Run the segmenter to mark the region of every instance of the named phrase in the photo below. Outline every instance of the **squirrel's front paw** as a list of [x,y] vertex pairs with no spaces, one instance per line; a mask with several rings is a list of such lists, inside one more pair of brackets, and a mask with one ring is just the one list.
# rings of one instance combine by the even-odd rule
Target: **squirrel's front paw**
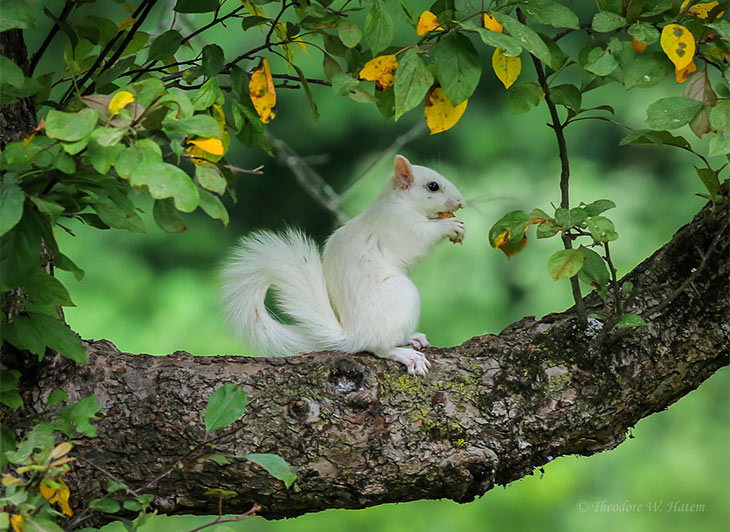
[[447,224],[446,235],[449,240],[455,243],[462,243],[464,239],[465,235],[465,228],[464,224],[460,219],[455,217],[442,219],[442,223]]

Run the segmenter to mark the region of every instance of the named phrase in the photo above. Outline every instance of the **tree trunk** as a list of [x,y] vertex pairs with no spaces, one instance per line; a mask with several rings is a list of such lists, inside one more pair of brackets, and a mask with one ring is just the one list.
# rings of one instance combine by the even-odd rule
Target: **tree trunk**
[[[35,108],[32,98],[25,98],[14,104],[0,105],[0,148],[4,148],[7,143],[23,138],[29,134],[36,124],[35,117]],[[17,64],[27,76],[29,66],[26,47],[21,30],[0,31],[0,55],[4,55]]]
[[[132,487],[155,495],[155,506],[163,513],[217,514],[217,497],[204,494],[212,487],[235,491],[237,495],[224,501],[225,513],[246,512],[255,501],[266,518],[289,517],[330,508],[360,508],[391,502],[444,498],[467,503],[493,487],[517,480],[560,455],[588,455],[616,447],[638,420],[663,409],[692,390],[729,361],[730,341],[728,286],[728,198],[720,205],[706,207],[668,243],[624,278],[635,286],[627,311],[644,315],[648,325],[605,332],[597,319],[585,330],[580,330],[573,309],[538,320],[526,317],[498,334],[476,337],[455,348],[426,350],[433,366],[426,378],[406,376],[403,366],[368,355],[346,355],[330,352],[275,359],[235,357],[194,357],[182,351],[162,357],[121,353],[107,340],[88,343],[89,365],[78,366],[62,358],[46,359],[35,374],[21,383],[28,412],[42,412],[50,390],[61,387],[74,400],[94,393],[103,405],[104,418],[97,423],[99,436],[74,450],[80,460],[71,474],[73,501],[79,507],[104,493],[106,471]],[[237,431],[214,440],[218,450],[232,457],[230,465],[219,465],[188,450],[206,438],[203,420],[206,402],[216,387],[233,382],[247,391],[250,405]],[[251,453],[278,453],[294,466],[298,479],[289,489],[242,456]],[[603,302],[594,295],[585,299],[588,312],[601,312]]]

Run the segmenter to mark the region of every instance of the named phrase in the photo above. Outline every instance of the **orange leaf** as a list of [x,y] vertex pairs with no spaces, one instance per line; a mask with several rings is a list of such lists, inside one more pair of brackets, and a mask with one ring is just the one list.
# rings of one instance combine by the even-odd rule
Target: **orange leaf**
[[264,124],[268,124],[275,116],[276,94],[270,69],[268,60],[263,58],[260,64],[252,73],[249,83],[249,90],[253,104],[261,120]]
[[632,37],[632,38],[631,42],[632,46],[637,53],[642,53],[646,50],[647,46],[646,44]]
[[112,97],[113,98],[109,101],[108,108],[110,115],[113,116],[119,113],[121,109],[125,108],[129,104],[135,101],[134,96],[130,92],[126,91],[120,91]]
[[225,152],[221,139],[214,137],[196,137],[195,139],[189,140],[190,143],[198,147],[209,154],[222,156]]
[[662,30],[660,42],[662,48],[665,53],[674,64],[677,71],[681,70],[692,62],[695,52],[695,39],[691,32],[683,26],[676,24],[668,24]]
[[69,488],[63,480],[59,478],[45,478],[40,485],[40,491],[43,497],[47,499],[50,504],[58,503],[60,506],[63,513],[68,516],[72,516],[73,514],[68,503],[70,492]]
[[503,32],[503,27],[496,19],[492,14],[485,13],[483,19],[483,24],[485,28],[494,32],[501,33]]
[[697,70],[695,63],[693,61],[688,65],[682,69],[675,70],[675,76],[677,83],[684,83],[687,79],[689,75]]
[[427,123],[432,135],[449,129],[457,123],[465,111],[468,100],[466,100],[456,107],[448,100],[442,88],[437,86],[431,88],[427,94],[425,106],[424,110]]
[[427,10],[423,12],[420,16],[417,26],[417,35],[421,36],[431,31],[435,30],[440,31],[445,31],[440,25],[436,15],[431,12]]
[[14,532],[24,532],[23,521],[23,516],[18,514],[12,514],[10,518],[10,524],[12,525]]
[[379,90],[385,90],[394,85],[394,74],[398,66],[397,60],[395,54],[390,54],[376,57],[367,62],[362,69],[359,74],[360,79],[370,81],[376,81],[376,85]]

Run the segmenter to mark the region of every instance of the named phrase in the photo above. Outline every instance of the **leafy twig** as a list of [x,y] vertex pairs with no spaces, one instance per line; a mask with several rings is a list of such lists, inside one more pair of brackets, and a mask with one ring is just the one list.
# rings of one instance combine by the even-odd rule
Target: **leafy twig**
[[[569,190],[570,168],[564,131],[565,124],[561,123],[557,108],[550,95],[550,91],[542,65],[536,57],[530,54],[533,63],[536,71],[539,83],[545,95],[545,99],[551,119],[549,126],[555,131],[561,165],[560,185],[561,197],[561,207],[569,210]],[[577,314],[581,324],[587,325],[587,316],[580,289],[578,278],[574,276],[570,278],[571,288]],[[568,235],[562,234],[562,239],[565,250],[572,249],[572,240]],[[521,10],[517,9],[518,18],[524,25],[525,17]]]
[[191,530],[188,532],[197,532],[204,529],[218,524],[232,522],[238,522],[250,517],[254,516],[255,513],[261,510],[261,506],[255,503],[254,504],[251,509],[246,512],[245,513],[233,518],[223,519],[219,516],[216,520]]

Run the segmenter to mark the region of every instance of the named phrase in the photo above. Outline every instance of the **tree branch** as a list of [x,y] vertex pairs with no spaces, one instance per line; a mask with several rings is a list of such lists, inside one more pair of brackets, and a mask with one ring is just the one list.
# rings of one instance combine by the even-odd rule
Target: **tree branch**
[[[219,499],[204,493],[214,487],[237,492],[224,502],[224,512],[242,514],[258,502],[266,518],[288,517],[329,508],[360,508],[391,502],[443,498],[464,502],[529,474],[560,455],[589,455],[616,447],[637,421],[672,404],[729,362],[730,350],[728,280],[730,276],[727,190],[723,205],[706,207],[668,243],[623,278],[634,283],[636,295],[626,310],[642,315],[653,309],[647,326],[601,334],[600,327],[579,328],[573,311],[520,320],[499,334],[474,338],[457,347],[427,350],[434,367],[425,378],[409,377],[398,364],[368,355],[346,355],[330,352],[275,359],[240,357],[194,357],[179,351],[165,357],[121,353],[107,340],[88,343],[89,365],[77,366],[68,360],[47,356],[36,372],[20,383],[28,414],[45,410],[45,398],[54,388],[63,388],[73,401],[93,393],[103,404],[104,418],[97,423],[99,436],[74,450],[80,460],[93,462],[99,468],[78,465],[72,473],[74,503],[79,507],[101,494],[107,481],[101,468],[130,486],[143,486],[158,478],[146,491],[154,495],[156,508],[163,513],[217,514]],[[207,440],[233,462],[220,466],[195,453],[164,477],[160,475],[205,440],[204,410],[212,391],[226,383],[236,383],[247,391],[250,405],[239,427],[224,438]],[[290,489],[242,457],[251,452],[280,453],[295,469],[299,478]],[[594,293],[584,301],[590,311],[601,308],[602,302]],[[685,280],[704,263],[704,271],[684,287]],[[657,305],[671,295],[673,299],[657,313]],[[695,252],[695,246],[708,251],[703,258]]]

